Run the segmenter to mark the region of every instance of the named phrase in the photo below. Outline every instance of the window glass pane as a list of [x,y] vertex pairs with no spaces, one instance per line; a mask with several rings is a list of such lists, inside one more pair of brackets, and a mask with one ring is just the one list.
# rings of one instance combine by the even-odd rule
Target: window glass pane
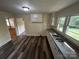
[[9,18],[10,26],[13,28],[15,28],[14,22],[14,18]]
[[79,16],[72,16],[70,20],[70,22],[66,32],[66,34],[79,41]]
[[53,15],[52,20],[52,24],[54,27],[54,21],[55,23],[54,19],[55,20]]
[[65,20],[66,17],[60,17],[59,20],[58,29],[59,31],[63,31],[64,24]]
[[43,15],[41,14],[31,14],[31,21],[36,23],[37,21],[37,23],[42,22],[43,22],[42,17],[43,19]]
[[7,26],[10,26],[9,21],[7,18],[6,21]]

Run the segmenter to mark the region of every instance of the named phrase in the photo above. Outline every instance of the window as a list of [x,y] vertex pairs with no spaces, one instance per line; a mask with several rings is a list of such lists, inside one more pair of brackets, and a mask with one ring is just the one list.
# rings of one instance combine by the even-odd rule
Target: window
[[66,17],[60,17],[59,20],[58,29],[59,31],[63,31],[64,24],[65,20]]
[[54,21],[55,23],[54,15],[52,18],[52,24],[50,24],[54,26],[55,25]]
[[7,26],[10,26],[9,21],[7,18],[6,21]]
[[43,18],[42,14],[31,14],[31,21],[35,23],[39,23],[43,22],[42,18]]
[[78,41],[79,41],[79,16],[71,16],[69,24],[66,31],[66,34],[70,36]]
[[15,27],[14,22],[14,18],[8,18],[10,19],[6,19],[6,22],[7,26],[10,26],[14,28]]

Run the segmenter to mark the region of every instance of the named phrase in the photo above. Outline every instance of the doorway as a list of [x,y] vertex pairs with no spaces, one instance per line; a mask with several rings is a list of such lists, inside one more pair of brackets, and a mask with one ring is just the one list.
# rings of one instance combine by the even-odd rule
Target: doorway
[[6,23],[8,27],[10,34],[11,38],[13,41],[16,40],[16,35],[17,37],[16,32],[16,28],[14,22],[15,19],[13,18],[7,18],[6,21]]
[[16,18],[16,24],[17,28],[16,26],[17,30],[17,36],[26,35],[25,32],[25,26],[24,19],[20,17],[21,18]]

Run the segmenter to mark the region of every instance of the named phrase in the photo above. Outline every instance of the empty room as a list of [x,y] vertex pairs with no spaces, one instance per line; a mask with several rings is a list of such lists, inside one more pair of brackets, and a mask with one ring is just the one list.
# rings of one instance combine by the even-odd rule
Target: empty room
[[79,0],[0,0],[0,59],[79,59]]

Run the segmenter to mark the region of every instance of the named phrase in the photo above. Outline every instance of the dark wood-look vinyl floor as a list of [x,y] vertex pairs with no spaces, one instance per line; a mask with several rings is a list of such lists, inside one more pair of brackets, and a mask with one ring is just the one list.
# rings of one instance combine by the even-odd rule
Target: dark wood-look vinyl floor
[[17,58],[20,59],[53,59],[53,55],[52,54],[49,46],[47,41],[47,37],[45,36],[30,36],[29,38],[28,36],[28,41],[29,39],[28,43],[25,43],[25,47],[23,51],[24,52],[22,52],[20,57]]

